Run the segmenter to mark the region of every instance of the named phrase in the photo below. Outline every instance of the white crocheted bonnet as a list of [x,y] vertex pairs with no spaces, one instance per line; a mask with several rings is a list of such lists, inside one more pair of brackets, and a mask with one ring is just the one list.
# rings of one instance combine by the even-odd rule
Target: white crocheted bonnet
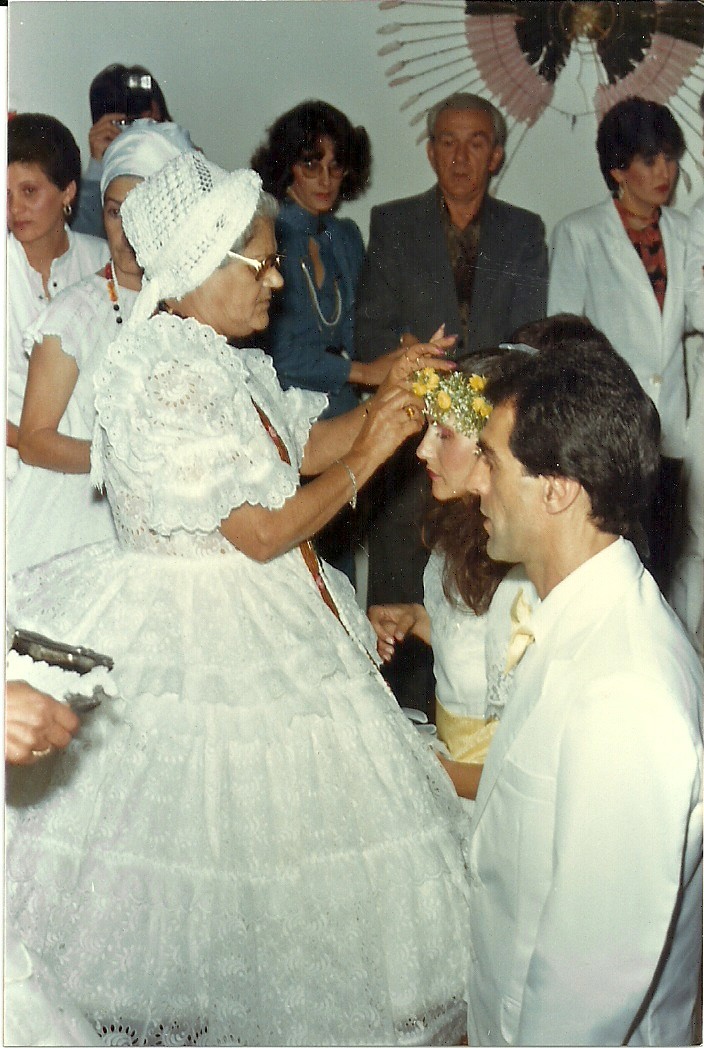
[[225,258],[227,252],[251,222],[262,192],[262,183],[258,174],[246,168],[230,173],[209,162],[200,152],[180,154],[130,192],[121,207],[124,230],[144,271],[142,289],[136,301],[130,321],[132,325],[148,318],[162,299],[169,298],[179,299],[202,284]]

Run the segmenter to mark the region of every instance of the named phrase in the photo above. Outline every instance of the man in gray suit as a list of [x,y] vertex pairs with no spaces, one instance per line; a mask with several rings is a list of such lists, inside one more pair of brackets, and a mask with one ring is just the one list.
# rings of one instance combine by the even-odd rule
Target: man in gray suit
[[[446,333],[457,336],[453,355],[463,358],[504,341],[520,326],[545,315],[548,267],[544,225],[539,216],[488,196],[489,179],[502,167],[507,128],[501,112],[484,98],[470,94],[454,94],[441,101],[428,112],[428,157],[438,183],[423,194],[372,208],[369,245],[360,283],[356,325],[357,358],[368,362],[398,345],[428,340],[443,323]],[[367,496],[369,565],[368,603],[422,602],[422,574],[428,556],[421,543],[419,524],[424,496],[424,471],[415,456],[416,442],[409,443],[379,473]],[[425,646],[407,640],[386,671],[391,686],[402,704],[428,710],[432,697],[432,664]]]

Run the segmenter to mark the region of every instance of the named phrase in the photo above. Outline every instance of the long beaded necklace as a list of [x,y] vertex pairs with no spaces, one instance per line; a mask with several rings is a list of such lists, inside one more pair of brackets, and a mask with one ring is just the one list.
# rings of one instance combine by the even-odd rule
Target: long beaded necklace
[[115,318],[116,324],[121,325],[123,322],[123,318],[121,315],[116,283],[113,274],[112,260],[109,260],[106,264],[103,275],[107,283],[108,294],[112,305],[113,310],[116,314]]
[[328,328],[332,328],[336,326],[340,319],[342,310],[342,297],[339,288],[337,278],[334,279],[335,305],[333,315],[330,320],[326,319],[321,310],[318,296],[313,280],[303,259],[301,259],[301,267],[307,282],[310,298],[315,311],[321,323]]

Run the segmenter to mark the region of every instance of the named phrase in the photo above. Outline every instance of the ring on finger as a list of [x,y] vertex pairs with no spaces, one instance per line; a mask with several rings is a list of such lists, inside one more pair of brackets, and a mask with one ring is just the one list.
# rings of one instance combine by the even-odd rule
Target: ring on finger
[[32,750],[31,752],[32,756],[38,759],[46,756],[51,753],[53,747],[49,746],[42,750]]
[[417,414],[417,410],[412,404],[408,404],[404,406],[404,410],[409,420],[414,420]]

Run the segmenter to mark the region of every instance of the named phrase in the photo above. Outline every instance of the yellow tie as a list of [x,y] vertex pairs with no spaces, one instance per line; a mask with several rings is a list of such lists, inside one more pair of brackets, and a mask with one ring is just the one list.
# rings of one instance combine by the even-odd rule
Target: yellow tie
[[536,640],[530,624],[532,608],[524,596],[522,587],[518,592],[512,605],[510,613],[512,627],[506,656],[505,673],[511,672],[522,658],[528,646]]

